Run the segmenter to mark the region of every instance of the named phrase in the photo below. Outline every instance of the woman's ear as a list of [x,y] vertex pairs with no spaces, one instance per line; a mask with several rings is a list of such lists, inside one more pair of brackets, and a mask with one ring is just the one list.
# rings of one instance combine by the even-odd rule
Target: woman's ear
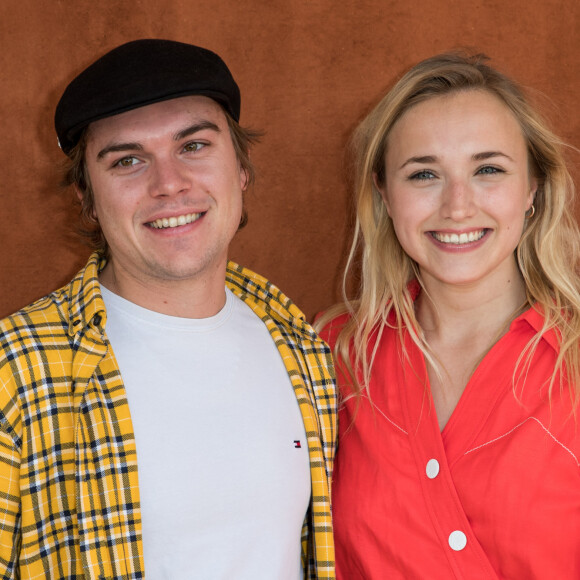
[[377,173],[373,171],[373,184],[376,189],[380,194],[382,198],[389,217],[391,216],[390,207],[388,197],[386,193],[386,189],[384,184],[379,184]]
[[529,209],[534,203],[537,192],[539,186],[538,181],[538,179],[534,177],[533,176],[530,180],[529,185],[528,208]]

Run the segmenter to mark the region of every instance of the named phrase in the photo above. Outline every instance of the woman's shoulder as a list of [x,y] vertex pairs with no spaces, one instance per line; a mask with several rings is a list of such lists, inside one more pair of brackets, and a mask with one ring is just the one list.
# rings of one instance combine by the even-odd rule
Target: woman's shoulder
[[332,310],[323,312],[316,317],[315,326],[319,335],[332,349],[335,345],[339,335],[351,319],[351,314],[347,312],[333,314]]

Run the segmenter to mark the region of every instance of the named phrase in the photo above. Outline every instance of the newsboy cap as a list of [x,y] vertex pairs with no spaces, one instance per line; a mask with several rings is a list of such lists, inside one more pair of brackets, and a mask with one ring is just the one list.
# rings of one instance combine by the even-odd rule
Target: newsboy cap
[[234,120],[239,121],[241,101],[239,89],[224,61],[214,52],[197,46],[169,40],[151,39],[142,39],[126,43],[108,52],[79,74],[66,88],[57,106],[55,114],[55,126],[61,148],[67,156],[79,140],[83,129],[92,122],[157,102],[189,95],[201,95],[209,97],[221,104]]

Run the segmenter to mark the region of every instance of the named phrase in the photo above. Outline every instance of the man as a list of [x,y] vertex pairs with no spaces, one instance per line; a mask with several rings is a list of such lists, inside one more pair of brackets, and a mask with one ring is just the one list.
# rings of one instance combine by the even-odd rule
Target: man
[[243,218],[243,194],[254,175],[247,152],[254,136],[239,126],[240,92],[224,62],[212,52],[191,45],[161,40],[139,40],[120,46],[96,61],[68,85],[56,109],[55,124],[61,148],[69,157],[68,181],[76,188],[97,251],[70,284],[8,318],[0,325],[0,571],[3,578],[69,578],[132,579],[189,578],[334,578],[329,492],[336,422],[334,383],[330,353],[289,299],[265,279],[227,260],[228,247]]

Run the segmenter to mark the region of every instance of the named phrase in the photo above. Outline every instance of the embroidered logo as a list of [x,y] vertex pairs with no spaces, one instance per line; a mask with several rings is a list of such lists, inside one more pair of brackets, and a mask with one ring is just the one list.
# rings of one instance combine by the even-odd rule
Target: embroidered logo
[[301,444],[300,440],[294,440],[294,444],[295,448],[301,448]]

